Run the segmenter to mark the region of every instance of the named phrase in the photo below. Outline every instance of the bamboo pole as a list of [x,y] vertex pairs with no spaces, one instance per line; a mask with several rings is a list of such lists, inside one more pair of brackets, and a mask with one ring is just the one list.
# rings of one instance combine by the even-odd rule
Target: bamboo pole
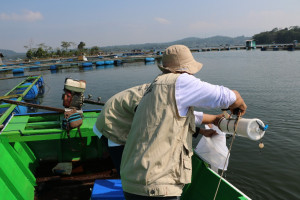
[[31,107],[35,107],[41,109],[49,110],[58,112],[63,113],[65,110],[64,109],[47,106],[44,106],[36,104],[28,103],[26,102],[16,101],[8,99],[3,99],[0,101],[2,101],[6,103],[18,105],[28,106]]

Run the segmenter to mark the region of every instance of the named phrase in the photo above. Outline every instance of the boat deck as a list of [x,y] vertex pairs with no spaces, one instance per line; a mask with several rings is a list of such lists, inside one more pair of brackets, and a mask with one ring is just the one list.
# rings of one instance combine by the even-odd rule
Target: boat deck
[[[63,117],[63,113],[51,112],[45,113],[33,113],[21,115],[16,115],[10,119],[10,120],[2,131],[0,136],[4,136],[8,138],[10,142],[20,142],[49,140],[62,139],[67,139],[66,131],[61,128],[62,121]],[[83,112],[84,120],[82,125],[80,128],[83,137],[88,138],[88,142],[90,141],[90,137],[95,136],[92,130],[95,123],[100,112],[100,110],[96,111],[90,112]],[[77,129],[70,130],[70,138],[78,138],[79,136]]]

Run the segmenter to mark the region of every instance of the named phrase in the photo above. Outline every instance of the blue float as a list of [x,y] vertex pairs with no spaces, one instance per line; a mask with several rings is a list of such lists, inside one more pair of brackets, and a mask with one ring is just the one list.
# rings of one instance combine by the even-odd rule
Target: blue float
[[16,108],[12,111],[15,112],[17,114],[23,114],[27,113],[28,109],[26,106],[23,106],[20,105],[16,106]]
[[13,76],[16,77],[20,77],[24,76],[24,73],[13,73]]
[[[25,100],[28,100],[36,98],[38,94],[38,87],[37,85],[33,85],[32,87],[24,97]],[[17,94],[21,94],[33,83],[25,83],[20,86],[26,86],[18,89],[16,90],[18,91]]]
[[104,65],[104,61],[98,61],[95,63],[97,67],[98,66]]
[[24,68],[17,68],[12,70],[13,74],[24,73]]
[[90,62],[85,62],[87,63],[83,63],[82,66],[85,67],[92,67],[92,63]]
[[112,60],[105,60],[104,63],[106,65],[110,65],[114,64],[114,61]]
[[[17,105],[12,112],[18,114],[23,114],[27,113],[28,108],[26,106],[18,105]],[[4,113],[8,108],[9,107],[3,107],[5,108],[0,108],[0,113]],[[14,98],[12,99],[10,99],[15,101],[18,99]],[[8,103],[3,103],[0,105],[4,105]],[[24,102],[23,100],[20,102]]]
[[122,60],[114,60],[114,64],[117,65],[121,65],[122,64]]
[[41,76],[37,82],[36,84],[40,87],[42,87],[44,84],[44,80],[42,76]]
[[42,63],[38,61],[33,64],[40,64]]
[[151,62],[155,61],[155,58],[151,57],[146,57],[145,60],[145,62]]

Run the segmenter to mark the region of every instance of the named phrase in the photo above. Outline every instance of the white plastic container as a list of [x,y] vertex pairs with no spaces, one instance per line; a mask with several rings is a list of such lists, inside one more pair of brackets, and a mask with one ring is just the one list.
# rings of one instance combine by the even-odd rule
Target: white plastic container
[[[264,136],[265,132],[264,127],[265,129],[265,127],[264,123],[260,120],[256,118],[252,119],[240,118],[240,119],[238,123],[236,132],[237,136],[245,137],[250,139],[253,140],[259,140]],[[236,121],[236,119],[230,119],[222,118],[219,123],[219,127],[222,132],[233,135],[234,133],[234,128]]]
[[86,87],[86,82],[82,80],[79,81],[68,78],[68,79],[65,80],[65,86],[64,84],[65,89],[72,91],[77,92],[83,93],[85,91]]

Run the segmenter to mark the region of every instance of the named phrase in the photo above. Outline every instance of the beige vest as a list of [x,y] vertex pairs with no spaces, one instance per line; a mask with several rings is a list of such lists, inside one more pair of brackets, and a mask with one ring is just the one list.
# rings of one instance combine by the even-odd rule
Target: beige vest
[[96,122],[96,126],[99,131],[105,136],[112,141],[116,143],[124,145],[127,139],[127,136],[130,130],[135,110],[140,101],[144,94],[147,88],[151,84],[144,84],[139,86],[133,87],[116,94],[107,101],[100,114]]
[[179,75],[170,73],[158,76],[149,87],[141,101],[134,117],[133,123],[125,147],[122,158],[121,167],[121,174],[123,190],[130,193],[146,196],[181,196],[183,185],[191,182],[191,157],[193,153],[192,146],[192,135],[195,130],[195,117],[193,113],[193,108],[190,108],[186,117],[180,117],[177,109],[175,97],[175,82]]

